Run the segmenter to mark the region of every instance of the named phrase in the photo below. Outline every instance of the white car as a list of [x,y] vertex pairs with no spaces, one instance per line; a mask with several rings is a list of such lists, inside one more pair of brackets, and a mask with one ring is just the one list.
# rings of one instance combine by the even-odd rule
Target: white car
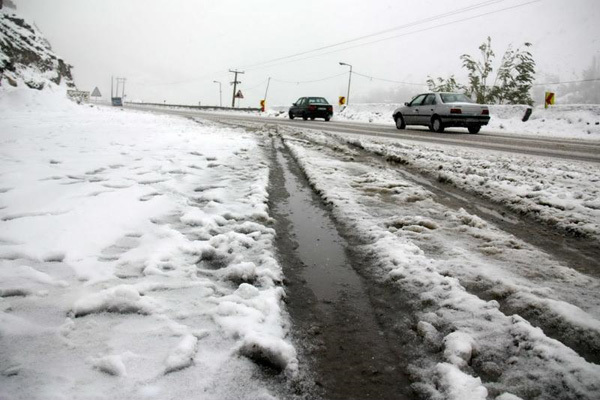
[[442,133],[446,127],[466,127],[470,133],[474,134],[478,133],[483,125],[487,125],[490,118],[488,106],[478,104],[474,102],[466,95],[459,93],[424,93],[416,96],[402,107],[396,109],[393,114],[394,120],[398,129],[404,129],[408,125],[419,125],[428,126],[430,130]]

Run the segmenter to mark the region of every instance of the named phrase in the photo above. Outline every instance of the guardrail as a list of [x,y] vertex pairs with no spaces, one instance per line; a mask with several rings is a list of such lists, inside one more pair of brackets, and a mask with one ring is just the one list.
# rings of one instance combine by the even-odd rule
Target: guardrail
[[185,105],[170,104],[162,103],[151,103],[129,102],[125,102],[126,105],[156,106],[159,107],[168,107],[181,108],[203,110],[212,110],[235,111],[254,111],[258,112],[262,110],[259,108],[234,108],[230,107],[210,106]]

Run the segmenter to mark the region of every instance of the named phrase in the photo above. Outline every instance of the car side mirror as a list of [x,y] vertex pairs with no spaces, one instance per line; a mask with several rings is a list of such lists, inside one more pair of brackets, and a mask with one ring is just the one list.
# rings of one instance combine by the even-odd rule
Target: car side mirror
[[294,103],[291,105],[296,106],[297,106],[297,103]]
[[407,102],[404,103],[405,106],[409,106],[409,103]]

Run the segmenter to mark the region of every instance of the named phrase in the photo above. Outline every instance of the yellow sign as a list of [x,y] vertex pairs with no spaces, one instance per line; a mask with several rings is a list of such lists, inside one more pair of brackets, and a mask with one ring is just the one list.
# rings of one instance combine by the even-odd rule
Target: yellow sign
[[338,102],[340,106],[341,106],[346,104],[346,97],[344,96],[339,96],[339,100]]
[[260,107],[262,112],[266,111],[265,110],[265,105],[266,103],[264,99],[262,100],[260,100]]
[[555,93],[551,92],[545,92],[545,108],[548,108],[549,105],[554,105],[555,103]]

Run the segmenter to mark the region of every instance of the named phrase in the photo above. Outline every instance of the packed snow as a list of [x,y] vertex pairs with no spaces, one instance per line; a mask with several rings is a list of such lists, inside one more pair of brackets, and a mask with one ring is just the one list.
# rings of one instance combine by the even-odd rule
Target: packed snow
[[274,399],[273,379],[261,373],[260,363],[267,364],[291,381],[297,373],[297,356],[289,338],[289,322],[283,303],[282,273],[273,250],[274,235],[267,207],[268,166],[258,143],[249,132],[197,123],[184,119],[79,105],[67,101],[64,90],[53,85],[53,89],[40,91],[19,87],[0,91],[0,361],[0,399],[125,398],[193,398],[200,392],[205,399]]

